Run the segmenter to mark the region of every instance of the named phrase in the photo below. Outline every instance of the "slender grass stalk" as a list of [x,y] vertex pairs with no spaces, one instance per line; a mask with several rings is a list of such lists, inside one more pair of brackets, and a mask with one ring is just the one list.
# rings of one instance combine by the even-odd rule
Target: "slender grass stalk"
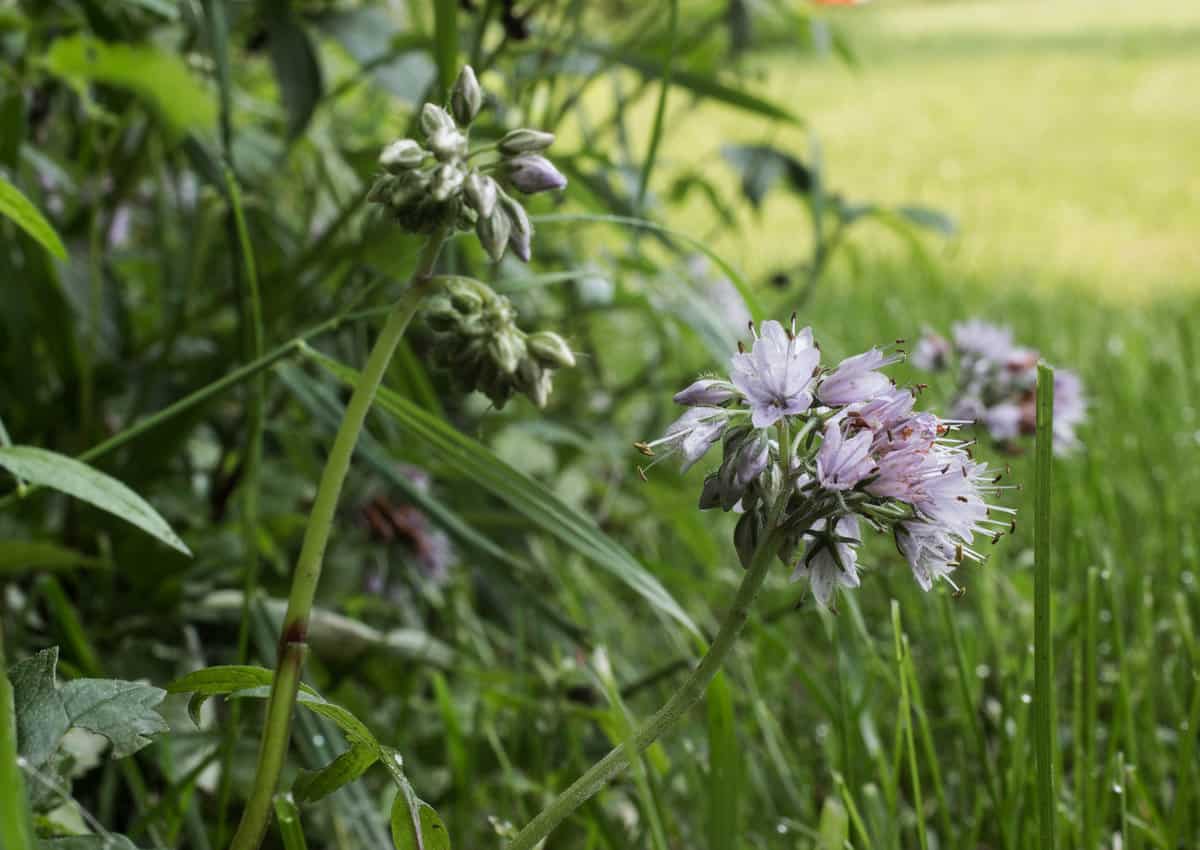
[[[259,474],[263,449],[264,415],[266,391],[265,375],[261,371],[250,378],[248,390],[246,447],[242,466],[240,526],[244,552],[243,608],[237,646],[238,664],[249,663],[249,627],[250,603],[258,584],[259,563],[257,535],[258,529]],[[262,358],[264,351],[263,315],[256,263],[242,204],[240,187],[231,168],[227,165],[223,171],[232,221],[231,228],[236,235],[242,265],[240,278],[243,284],[243,319],[248,360],[252,362]],[[227,838],[228,808],[232,787],[232,764],[241,718],[241,700],[233,700],[225,728],[218,798],[218,819],[217,842],[222,845]]]
[[255,784],[230,847],[234,850],[257,850],[269,824],[273,800],[289,743],[292,714],[306,653],[309,620],[340,493],[368,412],[394,352],[421,301],[446,234],[444,230],[434,234],[421,253],[408,288],[395,305],[362,370],[327,459],[309,519],[293,579],[279,643],[279,667],[273,683],[261,742]]
[[673,728],[683,716],[701,697],[725,660],[747,620],[753,603],[774,560],[778,544],[777,538],[772,533],[759,545],[713,642],[699,664],[679,689],[657,712],[630,735],[624,743],[616,747],[590,768],[537,815],[514,838],[506,850],[532,850],[564,820],[601,790],[607,783],[630,766],[637,756],[662,735]]
[[636,207],[640,212],[644,207],[650,177],[653,171],[663,133],[668,96],[672,82],[672,72],[676,51],[678,23],[679,0],[670,0],[670,7],[668,28],[669,38],[666,57],[663,68],[660,90],[649,144],[639,181]]
[[899,603],[893,599],[891,603],[891,614],[893,629],[895,656],[900,690],[900,727],[903,733],[912,789],[919,845],[922,850],[928,850],[928,844],[922,788],[920,780],[912,718],[913,709],[909,689],[909,680],[905,668],[905,659],[908,653],[908,644],[901,627]]
[[24,778],[21,770],[17,749],[14,695],[10,680],[7,675],[7,663],[4,651],[4,633],[0,627],[0,847],[4,850],[29,850],[33,845],[32,826],[29,819],[29,809],[25,794]]
[[1055,847],[1054,748],[1053,679],[1052,656],[1050,544],[1051,520],[1054,370],[1044,363],[1038,363],[1037,398],[1034,563],[1035,578],[1034,643],[1035,680],[1034,697],[1034,732],[1036,763],[1036,796],[1039,830],[1039,850],[1051,850]]

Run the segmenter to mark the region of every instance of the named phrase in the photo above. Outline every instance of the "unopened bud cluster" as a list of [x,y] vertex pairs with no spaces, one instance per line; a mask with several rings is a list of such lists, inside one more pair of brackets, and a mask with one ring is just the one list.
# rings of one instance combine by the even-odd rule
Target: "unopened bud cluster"
[[367,199],[388,209],[404,228],[415,233],[432,233],[443,228],[475,230],[483,247],[494,261],[499,261],[509,248],[523,261],[530,260],[533,226],[521,203],[505,190],[529,194],[565,188],[566,180],[542,153],[554,142],[553,134],[531,129],[511,130],[496,144],[469,151],[469,127],[479,113],[484,97],[472,68],[464,67],[452,91],[449,110],[432,103],[425,104],[419,117],[422,141],[406,138],[391,142],[378,159],[385,172],[373,185]]
[[807,579],[819,605],[831,606],[837,590],[859,586],[858,558],[862,525],[890,533],[921,587],[927,590],[963,563],[984,557],[973,546],[978,536],[995,541],[1010,527],[1012,510],[987,502],[1000,489],[998,476],[972,457],[970,445],[952,438],[957,423],[914,409],[915,391],[898,387],[880,370],[901,358],[875,348],[826,368],[810,328],[796,329],[794,317],[790,329],[774,321],[764,322],[750,350],[733,355],[729,379],[703,378],[675,395],[676,402],[688,408],[660,440],[636,446],[655,461],[680,454],[686,469],[719,443],[723,452],[719,466],[705,478],[699,508],[741,512],[733,537],[738,556],[747,567],[762,551],[794,567],[793,579]]
[[556,333],[543,331],[527,334],[516,325],[516,311],[509,300],[480,281],[464,277],[447,278],[443,290],[428,299],[424,308],[424,319],[436,337],[432,355],[436,363],[448,371],[456,387],[465,392],[476,390],[484,393],[499,409],[516,393],[523,393],[541,408],[547,403],[552,385],[552,374],[555,369],[574,366],[575,358],[565,340]]

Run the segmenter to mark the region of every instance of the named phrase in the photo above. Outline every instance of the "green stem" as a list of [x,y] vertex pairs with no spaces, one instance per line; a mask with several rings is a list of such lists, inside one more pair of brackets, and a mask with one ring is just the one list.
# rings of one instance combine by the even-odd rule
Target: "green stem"
[[698,665],[681,687],[660,709],[625,741],[596,763],[527,824],[515,837],[506,850],[532,850],[563,821],[630,765],[635,758],[663,734],[675,726],[684,714],[699,700],[722,665],[748,618],[753,603],[764,581],[775,555],[778,541],[773,533],[760,545],[712,644]]
[[272,685],[254,787],[230,846],[231,850],[255,850],[260,846],[271,817],[272,801],[287,752],[293,710],[303,665],[309,620],[339,497],[367,414],[395,350],[426,291],[430,275],[446,234],[441,230],[433,235],[421,253],[409,287],[396,303],[363,368],[336,435],[320,481],[295,570],[280,639],[279,670]]
[[7,674],[7,664],[4,653],[4,634],[0,627],[0,846],[7,850],[26,850],[33,846],[33,836],[29,816],[29,809],[24,790],[24,780],[19,761],[16,737],[16,724],[13,689]]
[[1036,417],[1034,567],[1035,575],[1034,644],[1035,681],[1034,696],[1035,751],[1037,777],[1036,794],[1039,829],[1039,850],[1053,850],[1055,843],[1055,807],[1053,773],[1054,767],[1054,725],[1051,610],[1050,529],[1052,474],[1054,371],[1044,363],[1038,363]]

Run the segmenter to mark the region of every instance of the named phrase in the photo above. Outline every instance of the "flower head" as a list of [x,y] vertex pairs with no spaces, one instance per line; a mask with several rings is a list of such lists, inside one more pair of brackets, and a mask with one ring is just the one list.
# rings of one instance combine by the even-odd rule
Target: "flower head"
[[816,458],[817,477],[823,487],[830,490],[845,490],[853,488],[876,468],[877,464],[871,453],[874,436],[869,430],[862,430],[848,438],[844,437],[842,424],[835,421],[826,426],[821,446]]
[[769,427],[784,416],[802,413],[812,406],[813,398],[811,391],[820,357],[819,351],[813,346],[811,329],[806,327],[798,333],[786,330],[778,321],[763,322],[761,333],[754,342],[750,353],[740,353],[733,356],[731,374],[732,382],[745,398],[751,408],[753,425],[757,428]]

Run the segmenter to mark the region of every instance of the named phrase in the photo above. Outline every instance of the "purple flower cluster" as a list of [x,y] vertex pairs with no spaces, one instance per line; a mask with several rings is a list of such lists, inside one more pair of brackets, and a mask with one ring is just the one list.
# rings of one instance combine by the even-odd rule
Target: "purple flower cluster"
[[[956,418],[981,424],[995,441],[1008,444],[1023,435],[1033,434],[1036,426],[1036,377],[1039,352],[1015,344],[1010,329],[975,319],[952,326],[952,342],[928,330],[916,344],[911,360],[917,367],[929,371],[942,371],[950,368],[956,358],[958,365],[958,382],[950,412]],[[1087,406],[1080,378],[1069,370],[1055,369],[1054,448],[1056,453],[1066,454],[1080,446],[1076,430],[1086,420]]]
[[880,370],[902,358],[875,348],[825,369],[810,328],[796,329],[794,318],[790,329],[775,321],[763,322],[750,350],[733,355],[729,380],[703,377],[677,394],[674,401],[688,407],[659,440],[637,446],[656,462],[679,455],[686,470],[720,442],[722,462],[705,480],[699,507],[740,511],[734,541],[744,565],[764,546],[794,568],[793,580],[808,578],[817,603],[829,608],[838,588],[857,587],[862,526],[891,533],[921,588],[928,590],[966,560],[983,560],[974,546],[977,536],[996,540],[1012,523],[994,516],[1013,512],[987,503],[987,497],[1000,489],[998,476],[971,456],[969,445],[951,437],[956,423],[914,409],[914,391],[898,387]]

